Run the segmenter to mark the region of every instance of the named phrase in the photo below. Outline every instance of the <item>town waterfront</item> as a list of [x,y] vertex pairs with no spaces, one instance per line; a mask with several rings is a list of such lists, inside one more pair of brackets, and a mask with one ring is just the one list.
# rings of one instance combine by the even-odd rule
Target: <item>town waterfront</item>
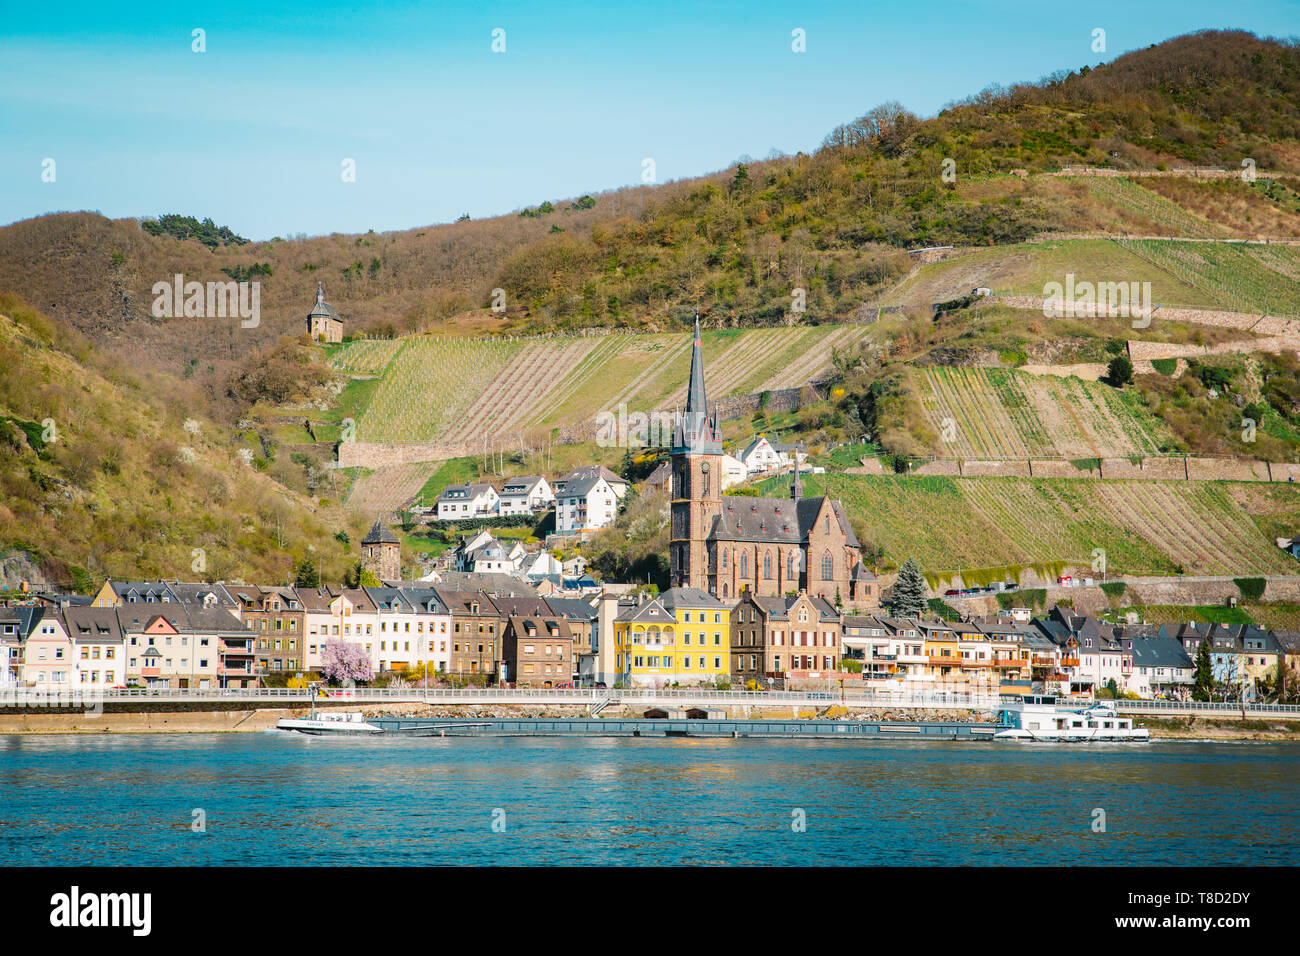
[[[0,865],[423,865],[427,864],[1050,865],[1295,865],[1300,862],[1300,745],[1172,742],[1139,745],[1036,746],[951,742],[601,738],[317,738],[270,732],[258,734],[0,737]],[[1093,832],[1096,809],[1105,811],[1106,833]],[[206,832],[194,830],[199,810]]]

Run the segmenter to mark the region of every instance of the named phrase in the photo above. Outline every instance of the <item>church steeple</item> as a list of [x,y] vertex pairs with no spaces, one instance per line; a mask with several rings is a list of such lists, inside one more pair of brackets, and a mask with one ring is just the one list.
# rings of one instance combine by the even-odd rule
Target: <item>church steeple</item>
[[698,312],[695,319],[695,329],[685,411],[678,414],[673,437],[673,452],[685,452],[693,454],[722,454],[716,418],[709,415],[705,390],[700,326]]
[[323,282],[318,282],[318,288],[316,302],[318,305],[324,303],[323,290]]

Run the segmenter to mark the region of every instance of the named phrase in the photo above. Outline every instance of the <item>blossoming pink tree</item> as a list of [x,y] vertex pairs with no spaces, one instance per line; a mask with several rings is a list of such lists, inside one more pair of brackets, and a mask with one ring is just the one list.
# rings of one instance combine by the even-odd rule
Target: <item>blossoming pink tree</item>
[[367,682],[373,679],[374,675],[369,655],[361,645],[331,639],[322,645],[322,672],[327,681],[337,684],[350,684],[360,682]]

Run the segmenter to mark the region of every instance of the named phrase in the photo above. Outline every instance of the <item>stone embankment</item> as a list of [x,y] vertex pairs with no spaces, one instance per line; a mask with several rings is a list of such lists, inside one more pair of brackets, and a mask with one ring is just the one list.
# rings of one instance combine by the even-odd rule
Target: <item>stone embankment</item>
[[[273,730],[280,718],[308,716],[308,707],[247,710],[130,713],[54,713],[32,712],[0,714],[0,735],[9,734],[194,734],[263,732]],[[938,721],[951,722],[976,722],[989,716],[970,712],[832,705],[827,707],[750,705],[725,708],[728,718],[880,720],[898,722]],[[360,707],[365,716],[446,719],[574,718],[588,716],[584,706],[521,706],[427,705],[416,703]],[[609,706],[598,717],[603,718],[642,718],[648,707]]]

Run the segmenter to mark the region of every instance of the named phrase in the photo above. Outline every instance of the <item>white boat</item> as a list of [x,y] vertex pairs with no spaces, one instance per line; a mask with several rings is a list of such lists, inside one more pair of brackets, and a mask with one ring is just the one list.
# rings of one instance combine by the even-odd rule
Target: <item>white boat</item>
[[314,706],[312,712],[307,718],[285,718],[278,721],[276,727],[281,730],[293,731],[313,735],[354,735],[377,734],[385,732],[381,727],[367,722],[363,714],[359,712],[316,713]]
[[1058,703],[1056,696],[1045,695],[1004,696],[996,724],[1001,728],[992,739],[1050,742],[1094,742],[1149,741],[1149,731],[1134,727],[1131,718],[1119,717],[1114,703],[1102,700],[1084,708]]

